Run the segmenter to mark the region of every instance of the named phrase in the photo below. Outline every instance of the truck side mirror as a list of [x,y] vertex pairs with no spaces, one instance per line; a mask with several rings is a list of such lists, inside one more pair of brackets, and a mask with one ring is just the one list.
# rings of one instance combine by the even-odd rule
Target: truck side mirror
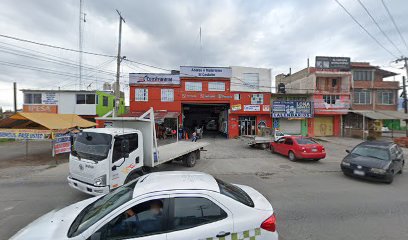
[[122,139],[121,143],[121,147],[122,157],[124,158],[128,158],[129,156],[130,147],[129,144],[129,140],[127,139]]
[[348,153],[350,153],[350,150],[346,149],[348,150],[344,150]]

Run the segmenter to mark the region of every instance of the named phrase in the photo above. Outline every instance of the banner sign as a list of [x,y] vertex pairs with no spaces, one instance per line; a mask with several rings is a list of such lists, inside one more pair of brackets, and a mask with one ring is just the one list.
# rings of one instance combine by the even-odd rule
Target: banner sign
[[232,72],[231,68],[223,67],[203,67],[185,66],[181,66],[180,69],[180,76],[183,77],[190,77],[211,78],[231,78],[232,74]]
[[153,74],[145,73],[147,74],[141,73],[129,73],[129,84],[176,84],[174,85],[180,84],[180,76],[175,74]]
[[316,56],[315,63],[315,65],[316,69],[321,70],[329,69],[331,70],[335,69],[343,71],[350,71],[351,66],[350,65],[350,58],[348,57],[330,57],[320,56]]
[[260,105],[244,105],[244,111],[252,111],[250,112],[255,111],[260,111]]
[[56,93],[54,92],[46,92],[42,94],[42,104],[53,105],[59,104],[58,103],[58,98],[57,100]]
[[18,139],[33,140],[41,140],[50,139],[51,137],[51,131],[47,130],[43,130],[19,129],[0,129],[0,138]]
[[314,110],[313,109],[313,104],[309,101],[274,101],[272,105],[272,118],[312,118]]
[[59,154],[69,152],[71,151],[71,141],[70,134],[56,133],[55,135],[54,148],[54,152],[55,154]]
[[240,104],[234,104],[236,105],[232,105],[231,108],[232,111],[238,111],[242,109],[242,105]]
[[32,104],[24,104],[23,107],[23,112],[35,112],[52,113],[58,113],[58,110],[57,105],[50,105]]

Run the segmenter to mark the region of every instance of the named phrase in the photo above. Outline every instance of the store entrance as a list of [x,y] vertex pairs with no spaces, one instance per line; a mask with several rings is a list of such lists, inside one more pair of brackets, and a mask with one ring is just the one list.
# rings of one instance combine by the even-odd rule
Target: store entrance
[[211,137],[217,137],[221,136],[226,137],[228,136],[228,114],[229,104],[182,104],[183,116],[183,128],[190,135],[195,131],[201,134],[202,138]]
[[256,135],[256,117],[254,116],[240,116],[239,119],[239,134],[240,136],[245,135]]

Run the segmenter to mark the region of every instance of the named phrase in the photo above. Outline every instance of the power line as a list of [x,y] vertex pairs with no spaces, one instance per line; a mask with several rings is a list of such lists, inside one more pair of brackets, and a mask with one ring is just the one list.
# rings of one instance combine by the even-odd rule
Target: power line
[[98,56],[109,57],[116,57],[116,56],[104,54],[78,50],[62,47],[44,43],[37,42],[20,38],[15,37],[2,34],[0,34],[0,37],[6,38],[18,41],[25,42],[42,46],[58,49],[74,52],[81,53]]
[[371,19],[375,24],[377,27],[386,38],[394,47],[402,56],[403,54],[399,48],[396,45],[383,30],[375,19],[371,14],[367,8],[366,7],[361,0],[357,0],[364,9]]
[[387,12],[387,13],[391,20],[399,35],[402,41],[407,49],[408,51],[408,46],[406,41],[405,40],[405,39],[401,33],[393,17],[385,3],[384,0],[382,0],[382,3]]
[[394,57],[392,58],[399,58],[381,44],[364,26],[344,7],[338,0],[333,0],[353,19],[353,21],[361,27],[376,43],[391,55]]

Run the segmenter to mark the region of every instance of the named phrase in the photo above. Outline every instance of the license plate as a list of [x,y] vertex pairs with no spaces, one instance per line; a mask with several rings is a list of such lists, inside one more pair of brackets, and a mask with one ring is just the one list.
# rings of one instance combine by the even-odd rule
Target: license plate
[[312,149],[312,152],[317,152],[317,149]]
[[365,172],[363,171],[355,170],[352,172],[356,175],[361,176],[365,176]]

